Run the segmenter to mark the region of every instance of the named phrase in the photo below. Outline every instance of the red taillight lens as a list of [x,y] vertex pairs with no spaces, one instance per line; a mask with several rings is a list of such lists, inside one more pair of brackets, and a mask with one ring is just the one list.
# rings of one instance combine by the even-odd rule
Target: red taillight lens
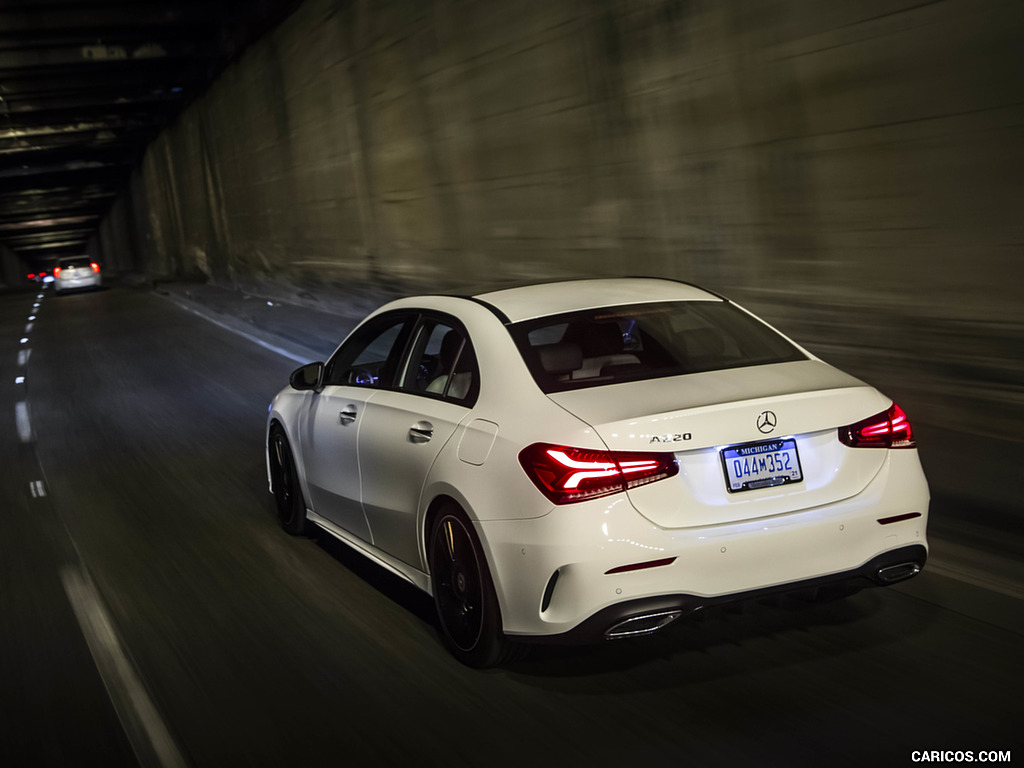
[[99,273],[100,269],[99,264],[95,262],[91,262],[90,265],[94,273]]
[[889,409],[874,416],[851,425],[839,428],[838,433],[840,442],[851,447],[905,448],[915,448],[916,444],[910,422],[905,412],[894,402]]
[[630,488],[674,476],[678,473],[678,466],[673,454],[590,450],[549,444],[537,443],[526,448],[518,454],[520,462],[529,477],[543,494],[555,504],[568,504],[624,491]]
[[[62,268],[60,267],[55,267],[53,271],[53,275],[55,279],[56,278],[59,277],[62,270]],[[45,275],[45,272],[41,274]]]

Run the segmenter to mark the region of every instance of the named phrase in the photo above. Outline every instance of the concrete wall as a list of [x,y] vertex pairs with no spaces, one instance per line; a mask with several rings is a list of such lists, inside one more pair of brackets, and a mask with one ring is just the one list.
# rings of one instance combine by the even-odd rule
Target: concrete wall
[[5,246],[0,245],[0,290],[22,285],[25,283],[25,275],[22,264],[13,251]]
[[196,277],[322,301],[336,290],[366,296],[526,277],[653,274],[693,281],[742,300],[818,351],[900,396],[910,391],[919,419],[1015,440],[1024,432],[1024,305],[1020,283],[1024,270],[1024,4],[1017,0],[836,0],[820,3],[779,0],[350,0],[309,0],[241,58],[150,147],[128,193],[103,225],[99,240],[108,268],[142,271],[154,277]]

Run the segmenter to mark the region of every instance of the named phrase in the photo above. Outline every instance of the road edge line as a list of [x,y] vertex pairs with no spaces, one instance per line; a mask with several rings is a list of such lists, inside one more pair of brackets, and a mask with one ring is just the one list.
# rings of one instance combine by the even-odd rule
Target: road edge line
[[121,646],[109,616],[91,580],[84,572],[71,566],[61,569],[61,579],[68,598],[110,699],[137,758],[143,768],[186,768],[189,764],[182,755],[133,666]]

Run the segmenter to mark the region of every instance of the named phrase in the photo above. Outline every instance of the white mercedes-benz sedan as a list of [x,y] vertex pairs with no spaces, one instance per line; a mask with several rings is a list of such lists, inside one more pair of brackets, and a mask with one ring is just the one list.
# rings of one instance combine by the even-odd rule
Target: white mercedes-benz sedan
[[704,606],[780,592],[824,595],[897,582],[917,574],[925,563],[929,493],[910,422],[901,407],[872,387],[822,361],[733,302],[692,285],[662,279],[630,278],[548,283],[465,296],[423,296],[392,301],[367,317],[326,361],[298,368],[269,407],[266,438],[269,483],[284,530],[297,535],[313,523],[434,596],[442,639],[458,660],[480,667],[502,663],[519,641],[583,642],[646,635]]

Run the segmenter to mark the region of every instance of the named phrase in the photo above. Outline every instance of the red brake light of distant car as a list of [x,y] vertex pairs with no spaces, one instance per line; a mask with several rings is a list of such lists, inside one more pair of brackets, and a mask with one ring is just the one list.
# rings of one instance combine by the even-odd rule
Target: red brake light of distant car
[[645,484],[674,476],[678,473],[678,465],[673,454],[661,452],[631,452],[591,450],[549,444],[537,443],[526,448],[518,454],[520,462],[529,477],[543,494],[555,504],[569,504],[620,492]]
[[26,278],[30,280],[35,279],[36,276],[35,273],[29,273]]
[[[62,270],[62,268],[60,267],[55,267],[53,271],[53,277],[55,278],[59,277]],[[45,276],[45,273],[42,273],[43,276]]]
[[848,426],[840,427],[838,431],[839,440],[844,444],[853,447],[904,448],[913,448],[917,446],[907,414],[894,402],[888,410]]
[[91,262],[90,265],[94,273],[99,273],[100,269],[99,264],[95,262]]

